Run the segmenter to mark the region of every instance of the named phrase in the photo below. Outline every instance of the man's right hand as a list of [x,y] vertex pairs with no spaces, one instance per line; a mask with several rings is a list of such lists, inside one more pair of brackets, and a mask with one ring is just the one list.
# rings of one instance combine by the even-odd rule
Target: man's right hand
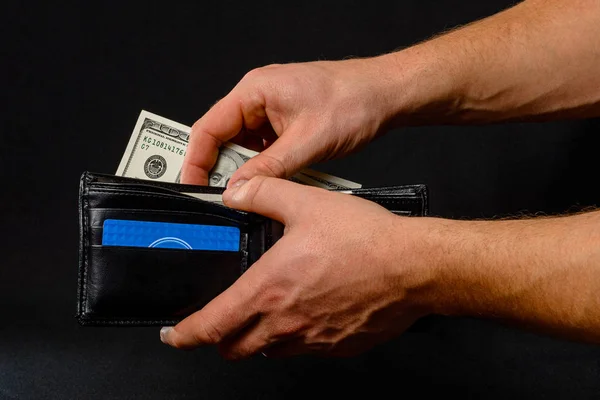
[[219,148],[223,142],[231,141],[261,152],[236,171],[230,180],[228,186],[240,180],[248,180],[257,175],[287,178],[309,164],[347,154],[374,138],[386,121],[387,100],[381,87],[385,82],[381,78],[381,68],[377,58],[368,59],[276,65],[267,66],[250,71],[232,90],[193,125],[189,144],[182,171],[182,183],[207,185],[209,173],[218,158]]

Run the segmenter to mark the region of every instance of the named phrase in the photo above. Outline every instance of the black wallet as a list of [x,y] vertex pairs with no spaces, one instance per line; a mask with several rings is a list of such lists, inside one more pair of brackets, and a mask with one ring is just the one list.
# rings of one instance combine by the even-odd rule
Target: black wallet
[[[79,222],[80,232],[79,253],[77,319],[81,325],[109,325],[130,326],[173,325],[202,307],[227,288],[282,236],[284,228],[282,224],[263,216],[229,208],[221,204],[200,199],[193,195],[221,195],[224,188],[159,182],[85,172],[81,177],[79,196]],[[103,244],[103,232],[106,220],[182,224],[232,229],[236,232],[234,249],[205,250],[111,245]],[[367,188],[344,190],[350,195],[358,196],[380,204],[395,214],[409,216],[424,216],[428,214],[428,194],[426,185],[408,185],[378,188]]]

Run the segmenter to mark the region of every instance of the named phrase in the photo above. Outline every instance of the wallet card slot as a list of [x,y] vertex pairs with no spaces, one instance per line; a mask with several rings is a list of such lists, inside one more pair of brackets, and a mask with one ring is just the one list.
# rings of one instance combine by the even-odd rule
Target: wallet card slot
[[[101,245],[103,242],[103,227],[106,220],[121,220],[151,222],[159,222],[190,225],[206,225],[238,228],[242,237],[247,235],[249,228],[247,223],[238,221],[218,215],[202,213],[181,212],[177,211],[116,209],[94,208],[88,210],[89,221],[88,228],[89,239],[88,244],[95,245]],[[242,245],[242,241],[240,241],[240,250],[247,250]]]
[[120,208],[129,209],[170,209],[188,212],[211,213],[215,215],[227,216],[232,219],[243,220],[248,218],[248,213],[230,208],[220,204],[199,199],[186,195],[148,192],[144,191],[127,190],[122,188],[104,188],[90,187],[85,192],[86,203],[86,208],[109,208],[116,209]]
[[168,323],[175,323],[201,308],[236,281],[243,271],[243,252],[210,251],[182,251],[170,249],[152,249],[129,247],[91,246],[87,249],[89,255],[82,300],[80,320],[84,323],[111,324],[125,324],[129,323],[153,325]]
[[168,192],[172,193],[175,192],[181,193],[183,192],[202,193],[221,194],[226,188],[222,187],[206,186],[168,182],[144,180],[126,177],[102,174],[96,174],[92,177],[88,174],[87,176],[89,184],[92,185],[102,187],[127,187],[132,188],[135,190],[146,190]]
[[[90,188],[90,191],[101,191],[107,193],[128,193],[140,196],[150,197],[155,196],[159,196],[187,201],[203,201],[178,192],[167,190],[153,190],[158,188],[140,185],[137,186],[133,185],[96,185]],[[216,207],[223,207],[222,205],[212,203]]]

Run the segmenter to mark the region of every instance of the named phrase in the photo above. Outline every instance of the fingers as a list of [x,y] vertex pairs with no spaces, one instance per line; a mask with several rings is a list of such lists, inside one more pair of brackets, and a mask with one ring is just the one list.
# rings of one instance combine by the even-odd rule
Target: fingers
[[[270,355],[272,349],[285,348],[289,351],[285,354],[300,354],[306,352],[306,348],[302,346],[301,332],[303,325],[296,319],[292,319],[278,318],[272,314],[264,313],[258,321],[248,329],[233,337],[229,340],[222,342],[219,346],[219,351],[224,358],[231,359],[237,359],[246,358],[261,352]],[[287,344],[294,344],[291,348]]]
[[287,178],[291,176],[300,169],[307,163],[305,154],[309,153],[296,135],[292,131],[288,131],[276,140],[271,142],[269,147],[257,155],[250,159],[233,174],[229,182],[228,188],[240,180],[249,180],[256,176],[263,176],[279,178]]
[[181,179],[182,183],[208,185],[208,175],[217,160],[218,154],[218,149],[223,142],[228,140],[235,136],[240,130],[243,124],[243,116],[235,94],[231,94],[222,99],[217,103],[201,118],[193,125],[191,132],[186,154],[183,162]]
[[184,349],[190,349],[207,344],[216,344],[239,331],[253,321],[257,316],[254,299],[256,293],[252,290],[250,274],[244,274],[229,288],[214,299],[201,310],[189,316],[174,327],[161,328],[161,340],[165,343],[174,347]]
[[258,323],[246,330],[228,340],[221,342],[218,347],[220,355],[226,359],[235,360],[245,358],[247,358],[260,352],[268,346],[270,341],[270,335],[264,323],[260,321]]
[[[201,310],[189,316],[174,327],[168,327],[161,329],[161,339],[164,343],[180,349],[192,349],[203,345],[232,343],[236,341],[235,336],[246,329],[257,332],[253,325],[261,326],[260,315],[264,313],[260,299],[264,291],[260,285],[264,280],[264,272],[265,266],[271,265],[281,259],[281,240],[268,251],[230,287],[210,302]],[[263,331],[258,335],[254,335],[254,339],[245,347],[232,352],[231,358],[237,358],[251,354],[266,345],[269,331]]]
[[236,185],[229,188],[223,193],[223,201],[227,206],[241,210],[260,214],[276,220],[289,226],[295,219],[298,214],[302,212],[305,204],[311,204],[311,198],[318,189],[309,187],[286,180],[262,176],[256,176],[247,182],[240,180]]
[[210,172],[218,159],[219,148],[222,144],[235,138],[245,128],[253,133],[243,140],[244,146],[258,151],[268,147],[263,152],[252,158],[237,170],[229,181],[229,186],[240,180],[247,180],[259,175],[284,178],[288,178],[313,160],[315,153],[314,148],[320,146],[308,142],[306,132],[309,128],[307,120],[293,122],[289,115],[283,114],[276,133],[268,122],[265,96],[262,91],[264,86],[261,80],[243,80],[225,97],[218,102],[201,118],[192,127],[189,143],[182,167],[181,183],[207,185]]
[[233,360],[238,359],[247,358],[260,353],[267,357],[286,357],[294,355],[299,355],[307,352],[306,347],[302,345],[302,339],[294,339],[292,335],[288,337],[285,333],[274,335],[274,329],[279,328],[276,326],[269,325],[261,322],[247,332],[234,338],[234,340],[224,342],[219,347],[219,352],[224,358]]
[[266,120],[264,100],[256,87],[240,86],[235,88],[225,97],[218,102],[201,118],[193,125],[187,150],[182,167],[181,183],[207,185],[209,173],[215,164],[219,154],[218,150],[222,143],[231,139],[239,133],[244,126],[250,129],[255,129],[261,126]]
[[[224,358],[233,359],[246,358],[261,351],[273,341],[277,341],[286,330],[281,328],[287,324],[273,319],[271,311],[274,304],[281,300],[281,296],[273,295],[272,285],[269,281],[270,273],[281,261],[285,254],[287,248],[284,237],[272,247],[255,263],[244,274],[252,282],[256,294],[253,299],[252,304],[258,310],[256,314],[261,316],[255,319],[242,330],[220,342],[219,349]],[[290,326],[289,332],[292,332],[294,327]]]

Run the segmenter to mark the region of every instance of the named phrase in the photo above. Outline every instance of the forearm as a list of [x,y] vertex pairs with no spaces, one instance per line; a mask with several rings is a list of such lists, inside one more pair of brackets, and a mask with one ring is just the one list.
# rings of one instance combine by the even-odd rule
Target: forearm
[[600,117],[600,2],[593,0],[528,0],[512,8],[488,18],[410,48],[373,59],[374,64],[381,72],[383,97],[386,102],[387,117],[392,126],[430,124],[482,123],[512,120],[547,120],[557,118]]
[[434,239],[432,262],[435,266],[435,290],[430,298],[436,312],[449,315],[478,316],[490,317],[512,322],[531,329],[558,334],[570,338],[600,343],[600,211],[565,217],[502,221],[456,221],[431,219],[429,237]]

